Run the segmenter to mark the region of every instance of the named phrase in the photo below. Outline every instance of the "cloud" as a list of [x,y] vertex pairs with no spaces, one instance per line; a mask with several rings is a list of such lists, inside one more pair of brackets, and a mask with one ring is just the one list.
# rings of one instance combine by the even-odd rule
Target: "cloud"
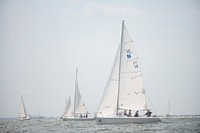
[[[167,12],[163,11],[159,11],[145,10],[129,6],[117,6],[108,4],[90,3],[81,9],[65,8],[65,12],[69,15],[90,16],[97,14],[101,14],[110,16],[115,17],[138,17],[147,18],[152,17],[171,16],[182,16],[189,17],[198,16],[200,13],[200,11],[195,9],[191,9],[178,11],[174,12],[175,11],[169,11]],[[80,0],[68,0],[71,1],[76,1],[78,2]]]
[[160,14],[157,12],[147,11],[138,9],[133,7],[124,6],[120,6],[106,5],[95,3],[91,3],[84,8],[84,12],[88,15],[91,15],[97,13],[101,13],[112,16],[139,16],[143,17],[148,16],[157,16]]

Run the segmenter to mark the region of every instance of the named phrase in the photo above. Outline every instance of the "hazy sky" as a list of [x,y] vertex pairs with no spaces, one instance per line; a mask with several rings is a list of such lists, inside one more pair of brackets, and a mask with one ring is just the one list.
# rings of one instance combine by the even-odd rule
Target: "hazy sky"
[[144,80],[145,88],[147,95],[156,110],[157,114],[163,114],[167,113],[168,107],[168,100],[170,100],[173,114],[200,114],[200,18],[200,1],[196,0],[169,0],[165,1],[153,0],[149,1],[133,0],[128,0],[124,1],[120,0],[99,1],[95,0],[62,0],[58,1],[54,0],[1,0],[0,3],[0,117],[17,117],[19,108],[21,94],[24,99],[28,113],[32,115],[38,114],[42,114],[46,116],[58,116],[62,115],[65,105],[65,100],[69,95],[73,96],[74,91],[75,75],[76,67],[79,68],[78,76],[80,91],[87,106],[89,111],[93,113],[96,112],[110,73],[120,39],[121,29],[121,21],[125,19],[125,24],[132,38],[135,42],[136,51],[140,59]]

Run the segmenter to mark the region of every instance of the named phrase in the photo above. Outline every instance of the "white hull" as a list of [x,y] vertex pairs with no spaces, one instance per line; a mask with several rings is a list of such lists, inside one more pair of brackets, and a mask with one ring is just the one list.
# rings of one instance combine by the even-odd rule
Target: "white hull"
[[30,120],[30,117],[19,117],[18,119],[22,121],[23,120]]
[[108,118],[98,117],[96,118],[95,119],[96,123],[99,125],[104,124],[121,124],[136,123],[147,123],[158,122],[162,121],[157,117],[128,117],[124,118],[120,117]]
[[95,118],[63,118],[63,121],[91,121],[95,120]]

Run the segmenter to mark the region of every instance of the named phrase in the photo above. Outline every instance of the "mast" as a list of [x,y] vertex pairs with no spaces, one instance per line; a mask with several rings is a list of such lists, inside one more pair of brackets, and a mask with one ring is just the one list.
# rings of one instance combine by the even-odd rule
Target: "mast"
[[76,72],[75,85],[75,89],[74,102],[74,116],[75,118],[75,114],[76,102],[76,98],[77,94],[75,93],[77,93],[78,83],[77,75],[78,71],[78,68],[76,68]]
[[118,80],[118,88],[117,101],[117,106],[116,115],[118,115],[119,103],[119,95],[120,87],[120,83],[121,69],[121,62],[122,50],[123,38],[124,24],[124,19],[122,22],[122,27],[121,38],[120,51],[119,65],[119,69]]
[[171,110],[170,100],[168,100],[168,111],[169,115],[172,115]]

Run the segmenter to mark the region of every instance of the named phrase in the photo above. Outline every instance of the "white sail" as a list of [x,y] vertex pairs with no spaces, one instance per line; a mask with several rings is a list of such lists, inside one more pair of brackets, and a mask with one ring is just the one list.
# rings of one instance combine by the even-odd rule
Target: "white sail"
[[20,106],[18,116],[19,119],[22,120],[26,119],[30,119],[31,118],[27,115],[25,105],[23,99],[23,98],[21,95]]
[[120,48],[118,48],[114,63],[112,69],[112,71],[108,80],[106,87],[104,91],[104,93],[99,106],[98,109],[97,113],[97,117],[108,117],[114,115],[116,113],[117,97],[117,93],[118,81],[119,65],[119,52]]
[[71,99],[69,95],[68,101],[66,106],[65,115],[64,113],[63,118],[73,117],[73,109],[71,103]]
[[67,106],[68,102],[66,98],[66,102],[65,109],[62,116],[61,117],[62,119],[63,117],[67,112],[68,111]]
[[120,81],[119,96],[119,109],[125,109],[138,110],[142,110],[147,109],[147,105],[146,101],[144,88],[143,81],[142,73],[140,69],[139,60],[134,47],[133,41],[128,33],[127,28],[126,30],[125,24],[123,28],[123,29],[121,45],[121,69],[119,70],[120,72],[120,78],[119,83]]
[[74,115],[79,114],[84,114],[88,113],[87,109],[86,108],[85,103],[84,103],[79,90],[78,83],[78,79],[77,75],[78,73],[78,69],[76,69],[76,76],[75,87],[75,91],[74,106]]

